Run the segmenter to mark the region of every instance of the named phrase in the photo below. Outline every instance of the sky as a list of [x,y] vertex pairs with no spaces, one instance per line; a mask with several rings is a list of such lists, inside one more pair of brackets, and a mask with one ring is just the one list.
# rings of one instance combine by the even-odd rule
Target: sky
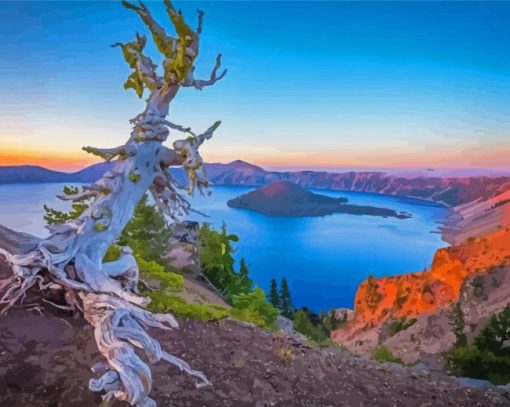
[[[202,150],[206,162],[228,162],[239,158],[268,168],[292,169],[396,168],[510,168],[510,2],[289,2],[179,2],[174,2],[194,25],[197,7],[206,11],[196,74],[208,78],[216,53],[221,52],[229,74],[214,86],[201,91],[183,88],[171,105],[169,120],[201,131],[220,118],[222,125]],[[131,41],[136,31],[148,33],[136,15],[116,2],[1,2],[0,7],[0,165],[34,164],[71,172],[96,160],[80,150],[83,145],[106,147],[121,145],[130,134],[129,120],[144,109],[144,101],[121,87],[130,72],[118,48],[110,48],[110,43]],[[161,2],[146,2],[157,19],[171,31]],[[147,51],[156,63],[161,61],[151,43]]]

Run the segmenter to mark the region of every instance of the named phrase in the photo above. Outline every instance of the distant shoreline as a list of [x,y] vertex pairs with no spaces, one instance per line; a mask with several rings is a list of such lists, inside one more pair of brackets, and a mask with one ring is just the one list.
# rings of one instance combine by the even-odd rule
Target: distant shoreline
[[[347,171],[340,173],[321,171],[268,171],[260,167],[243,161],[238,160],[227,164],[213,163],[205,163],[208,176],[213,185],[221,186],[258,188],[275,181],[290,181],[310,190],[321,191],[360,193],[413,200],[418,204],[424,204],[442,207],[449,210],[449,215],[440,228],[442,239],[448,244],[456,244],[466,233],[467,221],[461,212],[463,207],[478,202],[488,202],[510,190],[510,177],[500,176],[496,177],[482,176],[454,177],[445,177],[419,175],[407,176],[374,171]],[[66,173],[50,170],[37,166],[0,166],[0,184],[80,183],[93,183],[114,166],[116,162],[105,162],[92,165],[74,173]],[[183,172],[172,168],[171,173],[179,182],[185,182],[185,176]],[[496,229],[492,218],[489,227],[481,226],[483,231]],[[471,233],[477,233],[475,228]]]
[[[451,236],[456,236],[457,231],[456,226],[459,220],[458,215],[453,209],[453,208],[442,202],[438,202],[430,199],[426,199],[412,196],[404,196],[391,194],[387,194],[375,192],[345,190],[325,189],[312,188],[311,191],[343,193],[351,193],[365,195],[388,197],[416,202],[416,204],[448,209],[449,213],[445,220],[439,221],[442,226],[439,226],[438,231],[433,231],[430,233],[436,233],[440,234],[443,241],[449,245],[454,244],[455,239]],[[57,180],[59,181],[37,182],[0,182],[0,188],[4,185],[30,185],[53,184],[89,184],[92,182],[78,181],[65,181]],[[230,185],[220,184],[222,185],[215,185],[219,187],[258,189],[258,185],[242,185],[236,184]],[[214,189],[214,184],[212,188]]]

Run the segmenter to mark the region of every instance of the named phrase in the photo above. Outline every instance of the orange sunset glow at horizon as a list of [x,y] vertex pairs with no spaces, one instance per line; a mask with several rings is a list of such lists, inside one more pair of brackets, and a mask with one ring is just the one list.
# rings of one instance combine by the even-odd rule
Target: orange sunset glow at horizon
[[[215,151],[204,151],[203,156],[206,162],[215,162],[228,163],[239,159],[269,169],[273,168],[295,170],[332,169],[342,169],[357,168],[375,169],[392,168],[396,169],[455,168],[460,169],[477,168],[496,169],[509,168],[510,149],[504,149],[486,151],[467,151],[457,154],[447,151],[435,152],[434,159],[426,158],[419,152],[405,154],[381,152],[332,152],[328,153],[286,152],[275,152],[271,155],[260,152],[241,151],[237,154],[231,151],[222,154]],[[101,160],[80,150],[71,152],[53,149],[42,152],[36,151],[4,148],[0,153],[0,166],[13,166],[32,165],[44,167],[48,169],[67,172],[78,171]]]
[[41,154],[40,152],[22,151],[0,151],[0,166],[14,166],[31,165],[40,166],[49,169],[67,172],[76,171],[98,162],[97,158],[84,153],[68,154],[64,152],[50,151],[45,154]]

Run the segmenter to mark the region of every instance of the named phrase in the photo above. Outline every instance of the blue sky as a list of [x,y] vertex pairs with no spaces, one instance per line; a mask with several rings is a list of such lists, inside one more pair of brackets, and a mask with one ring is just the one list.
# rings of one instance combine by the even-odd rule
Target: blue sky
[[[220,118],[224,124],[203,151],[208,161],[228,161],[239,158],[276,168],[507,167],[510,148],[510,3],[442,2],[371,2],[175,2],[193,23],[197,6],[206,12],[197,73],[207,77],[217,52],[222,52],[228,75],[218,84],[201,92],[183,88],[169,112],[172,121],[201,130]],[[81,145],[112,146],[122,143],[129,134],[129,119],[143,109],[143,101],[121,87],[129,72],[118,50],[108,47],[112,42],[132,40],[135,31],[147,32],[136,15],[115,2],[0,2],[0,76],[2,83],[0,107],[0,162],[47,162],[54,167],[71,168],[82,166],[87,158],[80,151]],[[169,26],[163,5],[156,1],[147,3],[161,23]],[[148,52],[159,62],[152,46]]]

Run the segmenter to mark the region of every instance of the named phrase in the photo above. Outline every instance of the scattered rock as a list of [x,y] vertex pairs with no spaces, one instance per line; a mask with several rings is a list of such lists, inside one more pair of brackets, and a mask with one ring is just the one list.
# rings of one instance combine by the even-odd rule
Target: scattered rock
[[[501,406],[510,405],[501,391],[476,387],[465,389],[456,380],[434,371],[434,381],[421,376],[420,380],[412,379],[410,372],[426,371],[425,367],[409,368],[365,360],[345,351],[321,350],[306,346],[282,334],[265,335],[257,329],[228,320],[220,322],[182,321],[179,329],[171,331],[150,331],[164,349],[186,360],[193,368],[202,370],[214,385],[196,390],[194,381],[174,367],[162,362],[152,365],[154,383],[151,395],[160,406],[279,406],[396,406],[418,405],[437,406]],[[0,406],[21,406],[42,407],[62,405],[77,407],[99,406],[101,398],[86,388],[89,379],[93,377],[90,366],[102,359],[96,348],[92,330],[84,328],[83,322],[46,310],[43,316],[21,309],[14,309],[0,319],[0,349],[10,350],[0,356]],[[280,347],[290,347],[296,359],[287,364],[275,350]],[[112,407],[128,407],[124,402],[115,402]],[[385,372],[376,368],[383,365],[389,367]]]
[[495,389],[496,387],[495,385],[490,382],[489,381],[463,377],[461,378],[456,378],[457,383],[462,387],[471,388],[486,390],[487,389]]

